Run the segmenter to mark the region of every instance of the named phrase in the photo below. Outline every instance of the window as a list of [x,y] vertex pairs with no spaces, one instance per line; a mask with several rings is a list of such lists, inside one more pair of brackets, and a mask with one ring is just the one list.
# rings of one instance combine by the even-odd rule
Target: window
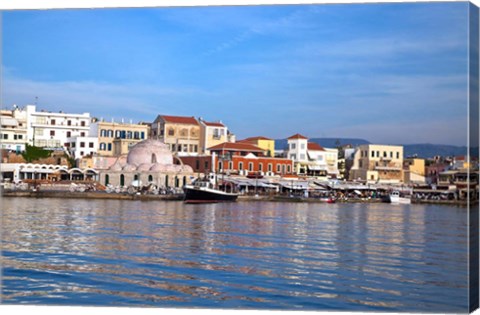
[[231,160],[229,163],[229,169],[233,169],[233,163]]
[[107,173],[105,176],[105,186],[109,185],[109,176]]
[[71,145],[72,148],[75,148],[76,147],[76,143],[74,142],[72,142]]
[[67,131],[66,134],[67,137],[71,137],[71,131]]
[[209,169],[209,161],[205,161],[204,166],[205,166],[205,170]]
[[174,129],[172,128],[171,127],[168,131],[168,135],[170,136],[174,136]]
[[14,134],[14,140],[17,140],[17,136],[18,135]]
[[50,136],[55,136],[55,130],[50,130]]
[[393,158],[393,153],[394,152],[390,151],[390,158]]
[[188,152],[188,146],[189,145],[185,144],[183,146],[183,152]]
[[51,125],[56,125],[56,120],[54,119],[51,120]]
[[115,136],[116,138],[120,138],[121,136],[121,131],[120,130],[116,130],[115,132]]
[[140,138],[143,139],[145,139],[145,132],[141,132],[140,134]]
[[302,150],[305,149],[305,144],[303,143],[302,142],[301,147]]
[[148,181],[151,182],[153,182],[153,176],[151,175],[148,176]]
[[359,167],[362,168],[363,166],[362,160],[359,160]]
[[140,139],[140,133],[137,131],[135,131],[134,134],[134,139],[138,139],[136,140]]
[[249,171],[253,171],[253,164],[251,161],[248,165],[248,169]]
[[82,150],[80,153],[80,156],[83,156],[84,154],[84,152]]
[[296,160],[296,154],[291,154],[290,157],[290,159]]
[[243,162],[239,162],[238,167],[239,170],[243,170]]
[[270,162],[268,165],[268,172],[272,172],[272,168],[273,170],[272,165]]
[[124,186],[125,184],[125,177],[122,173],[120,176],[120,186]]
[[400,157],[399,156],[399,152],[396,152],[396,158],[399,159]]
[[89,142],[89,148],[94,148],[94,143],[93,142]]
[[303,160],[305,159],[305,154],[300,154],[300,159]]
[[386,158],[387,156],[387,152],[385,151],[383,151],[383,157]]
[[8,139],[8,134],[3,134],[3,139]]
[[380,151],[376,151],[376,156],[377,158],[380,157]]
[[291,143],[290,145],[292,150],[296,148],[296,144],[295,143]]
[[200,160],[197,159],[196,161],[195,168],[197,170],[199,170],[200,166]]
[[81,126],[85,127],[84,126],[86,125],[85,121],[81,121]]
[[107,148],[108,151],[112,151],[112,144],[110,143],[108,143]]
[[290,173],[291,173],[291,165],[287,165],[287,172]]
[[276,169],[277,173],[280,173],[281,169],[281,165],[279,164],[278,163]]
[[108,137],[112,138],[113,136],[113,130],[108,130],[107,133],[107,137]]
[[374,158],[375,156],[375,151],[371,151],[371,157]]
[[100,137],[106,137],[107,135],[107,131],[105,129],[101,129],[100,132]]
[[258,169],[259,171],[263,171],[263,163],[259,163],[258,165]]
[[80,142],[80,147],[83,148],[85,147],[85,142]]
[[85,132],[81,132],[80,135],[81,137],[85,137]]
[[99,148],[101,150],[105,150],[106,148],[106,144],[104,143],[100,143]]
[[218,163],[218,168],[219,170],[223,170],[223,163],[221,162]]
[[71,120],[67,120],[67,125],[70,126],[71,126]]

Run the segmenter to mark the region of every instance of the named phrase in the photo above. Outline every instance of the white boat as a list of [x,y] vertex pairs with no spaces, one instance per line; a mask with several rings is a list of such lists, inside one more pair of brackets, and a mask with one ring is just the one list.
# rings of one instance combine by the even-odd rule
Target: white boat
[[411,204],[411,199],[410,197],[402,196],[401,195],[399,191],[392,191],[389,196],[390,202],[390,203],[399,204]]

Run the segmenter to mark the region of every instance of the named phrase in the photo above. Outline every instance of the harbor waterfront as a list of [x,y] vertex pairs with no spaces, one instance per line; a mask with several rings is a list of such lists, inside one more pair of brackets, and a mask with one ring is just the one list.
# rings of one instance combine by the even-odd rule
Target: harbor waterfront
[[2,303],[9,304],[124,306],[146,306],[192,308],[271,309],[369,311],[468,312],[468,210],[463,206],[422,204],[400,205],[380,203],[318,203],[247,201],[232,203],[186,205],[182,202],[162,201],[3,197],[2,202]]

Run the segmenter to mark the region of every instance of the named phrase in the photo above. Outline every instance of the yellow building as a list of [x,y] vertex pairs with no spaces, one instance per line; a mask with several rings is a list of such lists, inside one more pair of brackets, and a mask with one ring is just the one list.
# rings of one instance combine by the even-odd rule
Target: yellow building
[[210,154],[208,148],[227,142],[235,142],[235,136],[229,132],[228,128],[221,121],[217,122],[208,122],[199,117],[201,133],[200,131],[200,142],[201,154]]
[[198,155],[201,151],[201,145],[200,140],[201,136],[200,123],[193,117],[173,116],[165,115],[159,115],[151,125],[151,138],[158,140],[168,145],[171,152],[180,156],[193,156]]
[[350,172],[350,179],[364,181],[372,183],[398,183],[403,182],[403,146],[366,144],[358,146],[354,155],[354,160]]
[[98,155],[105,156],[117,156],[127,154],[130,147],[141,141],[146,140],[149,134],[149,126],[144,124],[121,123],[113,122],[98,121],[90,124],[90,135],[94,137],[98,137]]
[[258,147],[263,149],[267,152],[267,156],[274,157],[275,149],[275,141],[272,139],[266,137],[260,136],[256,136],[258,137],[250,137],[243,140],[237,142],[244,142],[256,145]]
[[410,184],[426,184],[425,169],[425,160],[418,158],[411,158],[405,159],[404,166],[404,182]]

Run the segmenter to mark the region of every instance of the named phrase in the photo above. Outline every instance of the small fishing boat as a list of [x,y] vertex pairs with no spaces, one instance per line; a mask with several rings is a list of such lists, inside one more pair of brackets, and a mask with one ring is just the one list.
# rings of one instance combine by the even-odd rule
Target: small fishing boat
[[184,203],[209,203],[228,202],[232,202],[237,200],[238,194],[224,191],[214,188],[214,185],[208,180],[203,180],[199,179],[194,182],[193,185],[186,185],[183,189],[185,193]]
[[406,196],[402,196],[399,191],[392,191],[389,195],[389,197],[390,203],[397,204],[411,204],[411,198]]

